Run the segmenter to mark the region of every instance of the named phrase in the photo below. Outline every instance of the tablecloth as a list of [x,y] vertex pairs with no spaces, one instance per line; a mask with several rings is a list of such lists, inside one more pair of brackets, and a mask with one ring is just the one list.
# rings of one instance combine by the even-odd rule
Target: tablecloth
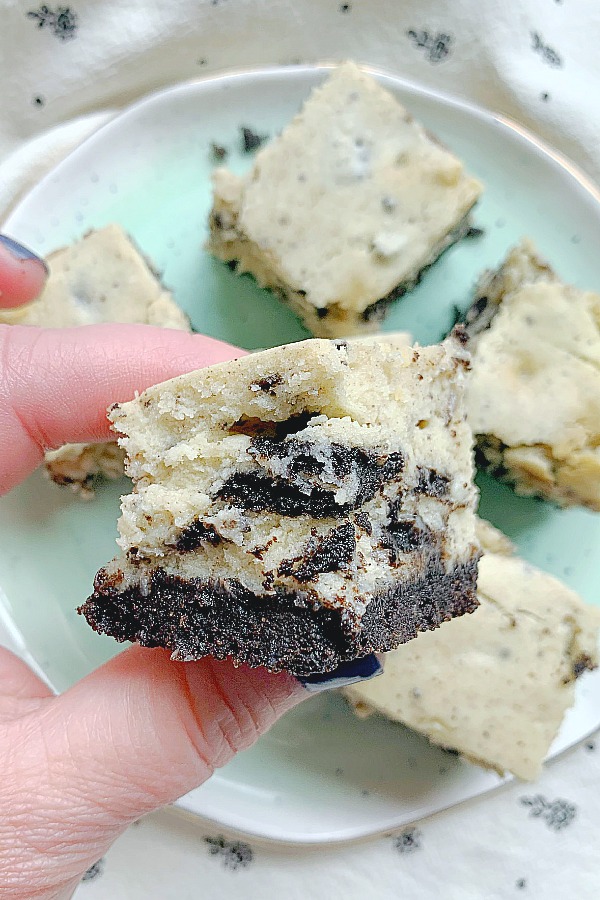
[[[520,121],[576,161],[591,177],[600,178],[600,6],[591,0],[355,0],[169,0],[76,0],[68,5],[38,4],[32,0],[0,0],[0,220],[24,191],[86,135],[131,100],[158,87],[232,67],[353,58],[474,101]],[[77,892],[78,900],[197,897],[333,900],[372,897],[417,900],[490,900],[515,897],[596,900],[600,895],[600,734],[550,764],[535,785],[516,784],[395,834],[348,847],[305,849],[283,848],[249,840],[165,809],[131,828],[89,873]]]

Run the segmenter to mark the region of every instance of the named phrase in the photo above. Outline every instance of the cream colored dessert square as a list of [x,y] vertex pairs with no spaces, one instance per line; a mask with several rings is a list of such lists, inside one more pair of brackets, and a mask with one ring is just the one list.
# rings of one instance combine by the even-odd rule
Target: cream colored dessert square
[[518,494],[541,496],[565,506],[577,504],[600,510],[600,295],[563,284],[547,264],[540,259],[531,241],[525,240],[511,251],[498,271],[486,274],[477,289],[477,297],[466,317],[472,355],[472,373],[467,396],[468,418],[477,440],[478,463],[512,485]]
[[[36,301],[16,310],[0,310],[0,323],[56,328],[111,322],[124,323],[140,323],[189,331],[189,320],[161,283],[158,275],[119,225],[111,224],[102,229],[89,232],[78,242],[51,253],[47,259],[50,271],[44,291]],[[70,486],[84,498],[93,495],[92,483],[96,474],[113,479],[123,474],[123,452],[114,444],[71,444],[46,454],[46,471],[56,483]]]
[[210,220],[211,232],[208,249],[223,261],[235,261],[239,272],[251,272],[261,285],[273,288],[296,312],[316,337],[339,337],[376,329],[390,303],[412,287],[445,248],[465,234],[469,227],[469,213],[482,191],[480,183],[466,173],[461,162],[407,112],[392,94],[352,62],[334,69],[323,85],[315,89],[295,119],[273,141],[258,152],[252,170],[242,178],[223,168],[214,173],[214,202]]
[[500,533],[478,530],[485,551],[479,565],[478,591],[479,607],[472,615],[454,620],[435,632],[423,633],[416,640],[385,655],[384,675],[344,690],[359,714],[381,713],[427,736],[435,744],[459,751],[465,758],[501,773],[510,772],[525,780],[537,777],[566,711],[573,704],[575,680],[585,669],[596,667],[600,611],[584,604],[574,592],[555,579],[509,553],[511,544]]
[[463,402],[465,360],[460,343],[451,341],[436,347],[410,348],[401,335],[383,340],[335,341],[311,340],[269,350],[173,379],[112,410],[111,417],[127,455],[127,470],[134,482],[134,492],[123,499],[119,543],[123,553],[98,574],[95,593],[82,608],[91,625],[116,637],[169,648],[177,659],[194,659],[208,654],[303,675],[331,670],[341,663],[410,640],[417,632],[473,609],[478,552],[474,530],[476,493],[472,483],[471,432],[466,424]]

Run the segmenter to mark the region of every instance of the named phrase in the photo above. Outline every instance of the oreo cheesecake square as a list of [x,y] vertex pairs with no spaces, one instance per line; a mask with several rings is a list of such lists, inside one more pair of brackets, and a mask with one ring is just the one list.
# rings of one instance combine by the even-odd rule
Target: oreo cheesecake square
[[478,597],[480,605],[472,616],[466,616],[389,653],[385,657],[383,675],[371,681],[344,689],[359,716],[378,712],[427,736],[432,743],[457,751],[466,759],[502,774],[509,772],[525,780],[536,779],[567,709],[574,703],[576,681],[585,671],[597,667],[600,610],[586,605],[571,589],[513,555],[513,549],[505,537],[484,522],[477,530],[485,553],[479,563]]
[[531,241],[525,240],[511,250],[498,270],[485,273],[478,286],[475,299],[465,318],[472,358],[472,371],[467,396],[468,419],[477,440],[477,464],[511,485],[518,494],[539,496],[563,506],[580,505],[600,511],[600,295],[564,284],[539,255]]
[[315,89],[299,113],[277,138],[258,152],[252,170],[243,178],[223,168],[214,171],[209,250],[217,257],[254,276],[261,285],[274,289],[315,336],[334,338],[377,330],[390,304],[416,285],[425,269],[470,229],[470,212],[482,192],[481,183],[466,173],[462,163],[407,112],[392,94],[352,62],[336,68],[322,86]]
[[133,401],[115,407],[110,414],[127,456],[127,468],[135,490],[123,499],[119,526],[121,554],[97,574],[94,593],[80,609],[95,630],[148,646],[169,648],[175,660],[193,660],[208,655],[303,676],[332,671],[347,662],[410,640],[418,633],[476,608],[475,589],[479,551],[474,529],[476,493],[472,481],[472,437],[466,421],[463,401],[465,360],[460,342],[449,340],[435,347],[409,348],[403,337],[349,342],[312,340],[268,350],[185,375],[149,389]]
[[[161,283],[158,274],[120,226],[111,224],[101,229],[91,231],[78,241],[48,255],[49,276],[42,295],[29,305],[11,310],[0,310],[0,323],[26,325],[50,328],[61,328],[107,322],[147,324],[189,331],[189,321],[170,293]],[[92,497],[95,477],[116,478],[123,474],[123,452],[113,443],[103,444],[70,444],[45,454],[46,473],[58,484],[68,485],[83,498]]]

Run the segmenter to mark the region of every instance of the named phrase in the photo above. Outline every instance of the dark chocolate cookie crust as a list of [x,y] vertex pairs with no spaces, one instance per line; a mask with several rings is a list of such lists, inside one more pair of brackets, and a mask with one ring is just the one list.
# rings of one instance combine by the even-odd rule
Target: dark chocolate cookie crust
[[122,591],[119,576],[102,569],[96,579],[94,593],[79,610],[94,630],[111,635],[119,641],[134,641],[145,647],[163,647],[169,649],[176,659],[189,661],[209,655],[219,659],[230,657],[234,662],[265,667],[274,672],[285,671],[298,676],[331,671],[342,663],[371,653],[389,650],[415,637],[419,631],[430,630],[453,617],[474,611],[477,606],[476,587],[478,556],[447,573],[440,560],[431,564],[422,578],[408,583],[393,584],[373,598],[359,624],[335,610],[312,606],[308,592],[256,595],[234,579],[214,581],[185,580],[156,569],[144,594],[137,585]]

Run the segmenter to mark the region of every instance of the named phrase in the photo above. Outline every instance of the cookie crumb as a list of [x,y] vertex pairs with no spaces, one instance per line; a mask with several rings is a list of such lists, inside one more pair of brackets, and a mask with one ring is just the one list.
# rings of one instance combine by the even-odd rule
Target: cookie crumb
[[254,853],[250,845],[245,842],[239,841],[228,841],[221,835],[214,837],[205,837],[204,840],[208,847],[208,851],[211,856],[219,856],[225,868],[235,870],[246,867],[253,861]]
[[104,870],[105,862],[104,858],[101,858],[88,869],[84,874],[81,879],[82,883],[90,882],[96,879],[102,875]]
[[267,139],[268,135],[260,135],[252,129],[246,126],[241,126],[240,130],[242,138],[243,151],[247,153],[251,152],[259,148]]
[[211,154],[213,158],[218,161],[222,161],[225,160],[228,154],[227,148],[224,146],[215,142],[211,142]]
[[485,234],[485,229],[481,227],[477,226],[471,226],[467,231],[465,235],[466,238],[479,238]]

